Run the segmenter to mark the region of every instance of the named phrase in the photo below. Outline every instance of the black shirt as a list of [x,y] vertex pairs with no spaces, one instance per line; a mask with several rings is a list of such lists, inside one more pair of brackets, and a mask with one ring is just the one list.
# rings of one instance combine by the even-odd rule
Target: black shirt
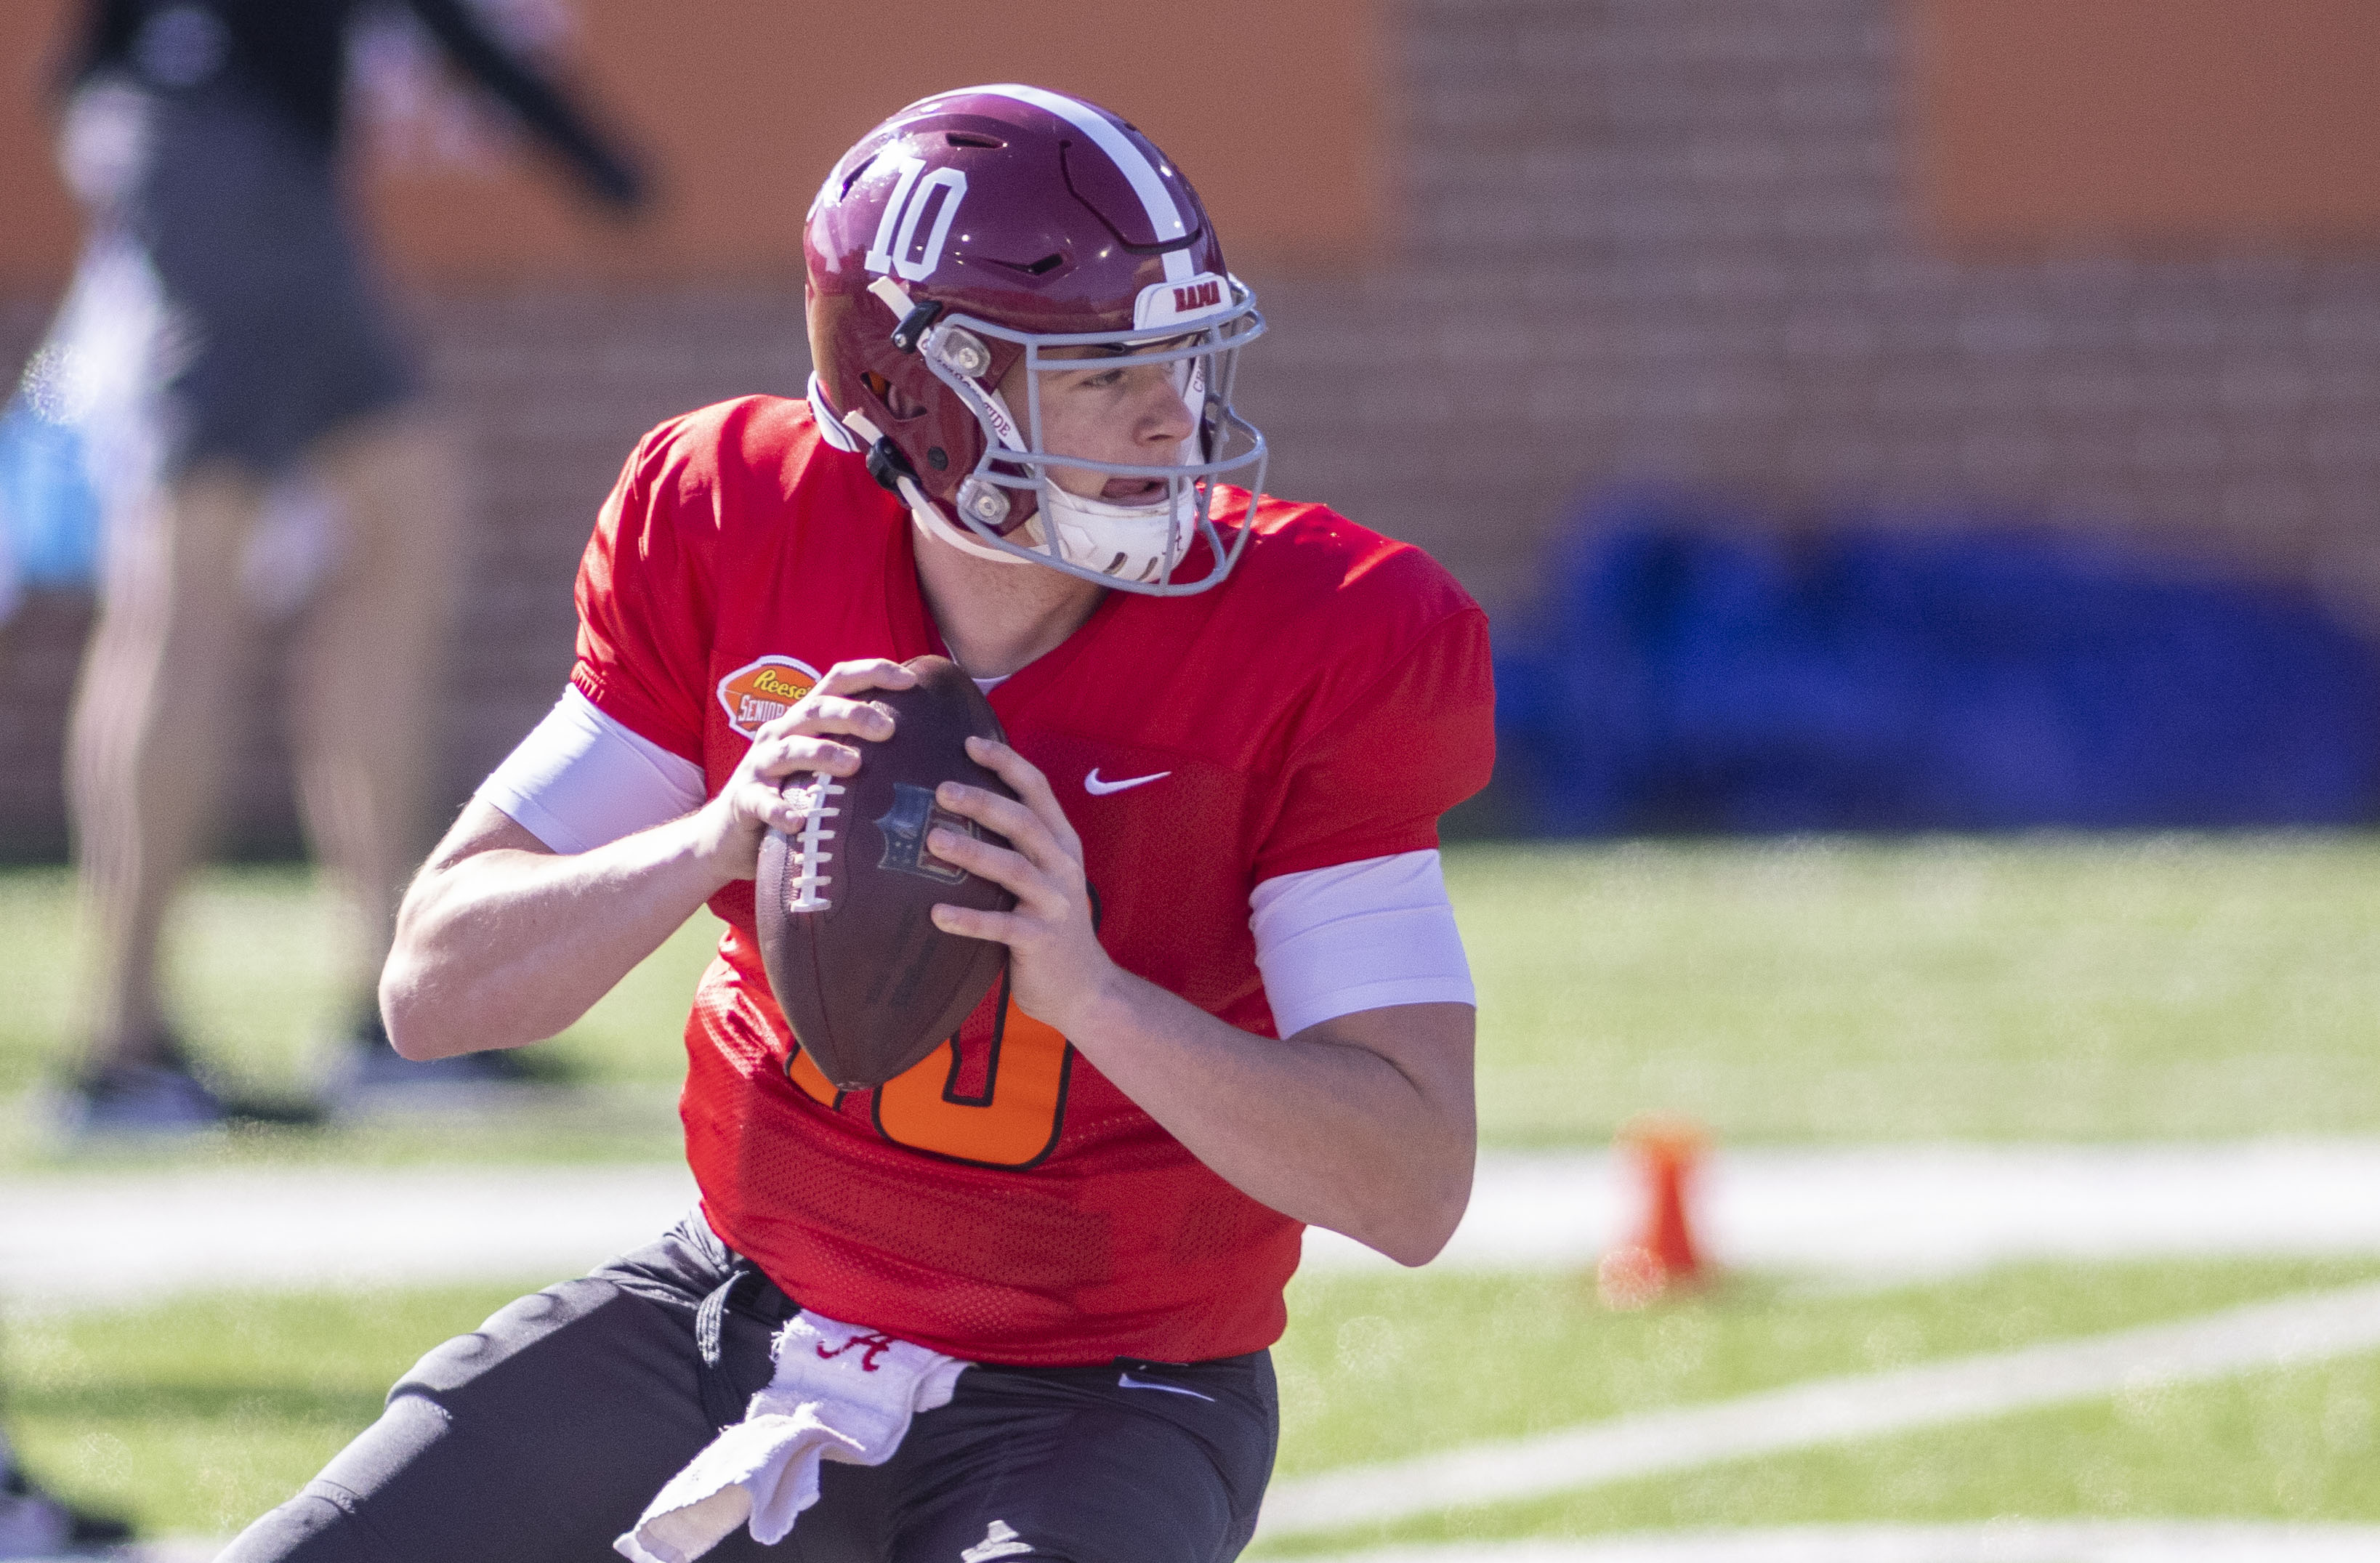
[[[349,28],[364,6],[362,0],[89,0],[81,34],[67,62],[69,80],[77,83],[102,73],[124,72],[163,90],[188,88],[220,77],[271,102],[328,153],[335,148],[341,127]],[[460,67],[514,110],[524,123],[563,156],[594,194],[617,205],[634,205],[641,197],[642,180],[624,152],[605,140],[552,82],[504,49],[478,20],[467,0],[388,0],[410,10]]]

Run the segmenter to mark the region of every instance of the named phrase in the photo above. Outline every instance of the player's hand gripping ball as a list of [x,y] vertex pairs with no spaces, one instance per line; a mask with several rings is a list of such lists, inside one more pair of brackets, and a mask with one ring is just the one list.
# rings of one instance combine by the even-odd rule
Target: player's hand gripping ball
[[866,697],[893,712],[895,732],[882,743],[862,743],[860,768],[851,778],[796,771],[782,784],[783,795],[804,810],[804,824],[792,833],[771,827],[760,846],[756,881],[757,925],[767,977],[799,1044],[838,1089],[870,1088],[909,1069],[955,1031],[1002,974],[1009,953],[1005,944],[949,934],[935,927],[929,912],[937,903],[1004,912],[1016,903],[1012,892],[928,851],[928,833],[939,826],[1007,846],[1005,840],[934,802],[938,784],[953,780],[1014,797],[1010,788],[965,752],[969,734],[1005,741],[997,715],[969,677],[952,660],[929,655],[907,661],[917,681],[905,690],[879,690]]

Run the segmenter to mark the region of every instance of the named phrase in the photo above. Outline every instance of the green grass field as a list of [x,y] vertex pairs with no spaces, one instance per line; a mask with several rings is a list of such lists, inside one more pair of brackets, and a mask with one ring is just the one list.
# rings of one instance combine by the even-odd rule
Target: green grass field
[[1704,1120],[1725,1140],[2203,1137],[2266,1133],[2369,1133],[2380,1125],[2380,842],[2367,835],[2210,837],[1590,847],[1494,846],[1451,853],[1448,873],[1481,991],[1482,1120],[1494,1142],[1550,1145],[1598,1142],[1638,1109],[1675,1109]]
[[[1292,1289],[1293,1327],[1277,1352],[1284,1416],[1281,1475],[1293,1476],[1670,1405],[1708,1402],[1814,1377],[1880,1369],[2202,1313],[2242,1302],[2380,1275],[2377,1263],[2026,1266],[1942,1284],[1862,1294],[1825,1293],[1743,1278],[1645,1314],[1609,1314],[1578,1278],[1433,1274],[1302,1278]],[[1804,1520],[2191,1515],[2380,1520],[2380,1491],[2370,1481],[2380,1358],[2252,1375],[2229,1384],[2127,1394],[2000,1422],[1602,1489],[1573,1499],[1456,1513],[1370,1534],[1302,1538],[1293,1550],[1469,1535],[1560,1534],[1671,1524],[1768,1524]],[[10,1423],[30,1461],[79,1497],[134,1512],[151,1533],[226,1534],[298,1487],[376,1412],[388,1385],[431,1344],[471,1327],[521,1289],[493,1285],[368,1294],[214,1295],[160,1305],[23,1320],[7,1337]]]
[[[567,1035],[537,1049],[582,1090],[494,1120],[443,1119],[432,1124],[373,1123],[324,1132],[242,1133],[174,1149],[173,1157],[210,1159],[457,1160],[669,1159],[679,1154],[674,1092],[685,1064],[680,1036],[689,997],[719,932],[707,912],[690,922]],[[166,961],[178,1016],[195,1050],[225,1076],[253,1089],[305,1091],[344,1022],[337,965],[336,907],[302,867],[223,867],[200,876],[169,928]],[[61,868],[0,872],[0,1167],[93,1161],[55,1143],[37,1093],[59,1073],[75,1035],[72,881]],[[107,1159],[141,1159],[140,1153],[115,1148]]]
[[[1458,1276],[1304,1279],[1293,1292],[1293,1327],[1278,1351],[1285,1404],[1281,1474],[1293,1476],[1675,1406],[1707,1403],[1811,1379],[1883,1370],[2205,1314],[2240,1302],[2380,1276],[2379,1262],[2021,1266],[1946,1283],[1849,1296],[1744,1279],[1640,1315],[1601,1311],[1580,1278]],[[2363,1356],[2186,1387],[2148,1385],[2058,1409],[1603,1487],[1555,1499],[1452,1510],[1404,1524],[1302,1537],[1268,1550],[1335,1552],[1375,1544],[1573,1535],[1682,1526],[1764,1526],[1827,1522],[2207,1517],[2380,1521],[2372,1460],[2380,1448],[2380,1357]],[[1442,1351],[1447,1340],[1476,1341],[1467,1351]]]
[[[1658,1109],[1699,1118],[1721,1143],[2108,1139],[2380,1133],[2380,837],[2305,835],[1642,845],[1467,845],[1449,851],[1448,872],[1482,992],[1480,1071],[1485,1138],[1503,1148],[1597,1146],[1633,1113]],[[1748,1277],[1639,1315],[1603,1312],[1580,1277],[1336,1274],[1300,1278],[1281,1363],[1286,1477],[1835,1375],[2091,1333],[2380,1275],[2373,1264],[2211,1262],[2030,1266],[1884,1291],[1829,1291]],[[2380,1520],[2380,1358],[2365,1356],[2111,1397],[1900,1436],[1435,1516],[1361,1534],[1296,1538],[1281,1553],[1468,1536],[1548,1536],[1649,1527],[2068,1517]],[[6,1421],[42,1475],[81,1496],[135,1512],[153,1533],[225,1533],[297,1485],[375,1412],[386,1384],[429,1344],[472,1325],[517,1289],[489,1286],[359,1295],[224,1295],[136,1309],[21,1318],[0,1335]],[[218,1137],[146,1159],[337,1162],[672,1157],[683,1005],[717,931],[706,916],[688,926],[551,1051],[582,1089],[518,1116]],[[172,987],[200,1050],[243,1081],[291,1087],[337,1020],[328,906],[300,869],[240,867],[208,873],[172,930]],[[93,1166],[43,1130],[34,1089],[56,1065],[72,1030],[71,886],[59,870],[0,872],[0,1169]]]
[[[1482,1131],[1491,1145],[1598,1145],[1634,1112],[1663,1109],[1701,1119],[1724,1141],[2186,1137],[2380,1131],[2380,840],[2364,834],[1646,846],[1471,845],[1449,851],[1449,877],[1481,991]],[[203,879],[172,930],[171,974],[190,1034],[204,1053],[245,1079],[285,1087],[303,1080],[310,1048],[338,1024],[327,905],[297,868],[217,869]],[[549,1052],[593,1091],[589,1100],[516,1124],[349,1135],[268,1136],[232,1154],[489,1157],[669,1156],[685,1001],[717,932],[701,914]],[[0,878],[0,1095],[24,1092],[54,1067],[71,1033],[71,886],[59,870],[17,870]],[[45,1154],[22,1109],[0,1140],[10,1161]]]
[[2374,1406],[2380,1406],[2380,1356],[2274,1371],[2212,1385],[2139,1392],[1929,1433],[1621,1484],[1563,1498],[1448,1514],[1422,1523],[1334,1543],[1564,1536],[1658,1529],[1868,1522],[1981,1522],[2010,1515],[2029,1520],[2254,1520],[2380,1522],[2380,1483],[2374,1483]]

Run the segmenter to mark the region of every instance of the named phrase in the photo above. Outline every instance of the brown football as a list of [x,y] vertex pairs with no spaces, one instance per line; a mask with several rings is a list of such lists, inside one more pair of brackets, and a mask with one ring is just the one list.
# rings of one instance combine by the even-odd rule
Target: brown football
[[909,1069],[955,1031],[1005,969],[1006,946],[944,933],[929,918],[938,902],[1003,912],[1015,904],[1012,893],[933,854],[925,844],[929,829],[941,825],[1005,846],[1006,840],[935,805],[935,788],[944,781],[960,781],[1014,797],[1004,783],[965,753],[967,735],[1005,738],[995,713],[970,678],[953,660],[928,655],[905,663],[919,675],[910,689],[867,694],[893,712],[896,731],[881,744],[854,739],[863,762],[849,779],[796,771],[782,786],[789,797],[818,789],[818,804],[795,833],[770,830],[759,853],[756,888],[758,930],[767,977],[801,1048],[839,1089],[870,1088]]

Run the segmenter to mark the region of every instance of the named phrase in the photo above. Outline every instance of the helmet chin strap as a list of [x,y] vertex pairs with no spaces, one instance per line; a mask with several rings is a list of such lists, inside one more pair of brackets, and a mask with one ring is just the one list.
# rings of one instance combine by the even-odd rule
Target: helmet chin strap
[[[1051,482],[1045,484],[1044,513],[1055,526],[1059,556],[1072,563],[1120,578],[1141,581],[1156,579],[1170,561],[1186,550],[1189,523],[1187,494],[1155,506],[1124,506],[1082,498]],[[1031,554],[994,547],[944,515],[911,479],[901,478],[899,490],[918,529],[972,556],[1001,563],[1028,565],[1039,562]],[[1027,533],[1038,528],[1038,517],[1025,524]]]
[[852,454],[864,454],[868,446],[844,423],[829,401],[819,374],[814,370],[808,377],[806,396],[822,435],[832,447]]
[[[1155,505],[1124,505],[1076,494],[1060,485],[1044,467],[1040,473],[1040,508],[1055,530],[1058,555],[1073,564],[1118,578],[1145,582],[1160,577],[1172,561],[1186,551],[1194,522],[1189,493],[1175,491]],[[995,415],[990,420],[994,431],[1007,450],[1028,454],[1014,414],[1000,390],[979,388]]]
[[[1154,505],[1124,505],[1073,493],[1042,472],[1040,485],[1042,516],[1028,519],[1022,528],[1029,538],[1046,523],[1055,533],[1055,555],[1072,564],[1118,579],[1145,582],[1157,580],[1187,549],[1194,525],[1192,496],[1178,489]],[[912,477],[898,478],[898,491],[917,529],[973,557],[1007,564],[1036,563],[1032,553],[995,546],[943,513]],[[880,435],[863,414],[837,415],[815,372],[807,389],[822,433],[837,448],[858,454]],[[993,428],[1005,448],[1026,454],[1005,400],[995,388],[985,394],[1000,415]]]
[[970,555],[995,563],[1024,565],[1033,563],[1031,559],[995,547],[976,537],[968,529],[944,515],[913,479],[905,477],[898,479],[901,495],[909,507],[914,524],[919,530]]
[[[942,515],[912,477],[897,478],[898,494],[909,509],[915,527],[970,555],[1003,563],[1030,563],[1029,560],[1018,557],[978,539],[965,528]],[[827,402],[819,377],[813,372],[808,389],[811,406],[830,443],[855,454],[862,452],[881,435],[869,419],[858,413],[838,416]]]

